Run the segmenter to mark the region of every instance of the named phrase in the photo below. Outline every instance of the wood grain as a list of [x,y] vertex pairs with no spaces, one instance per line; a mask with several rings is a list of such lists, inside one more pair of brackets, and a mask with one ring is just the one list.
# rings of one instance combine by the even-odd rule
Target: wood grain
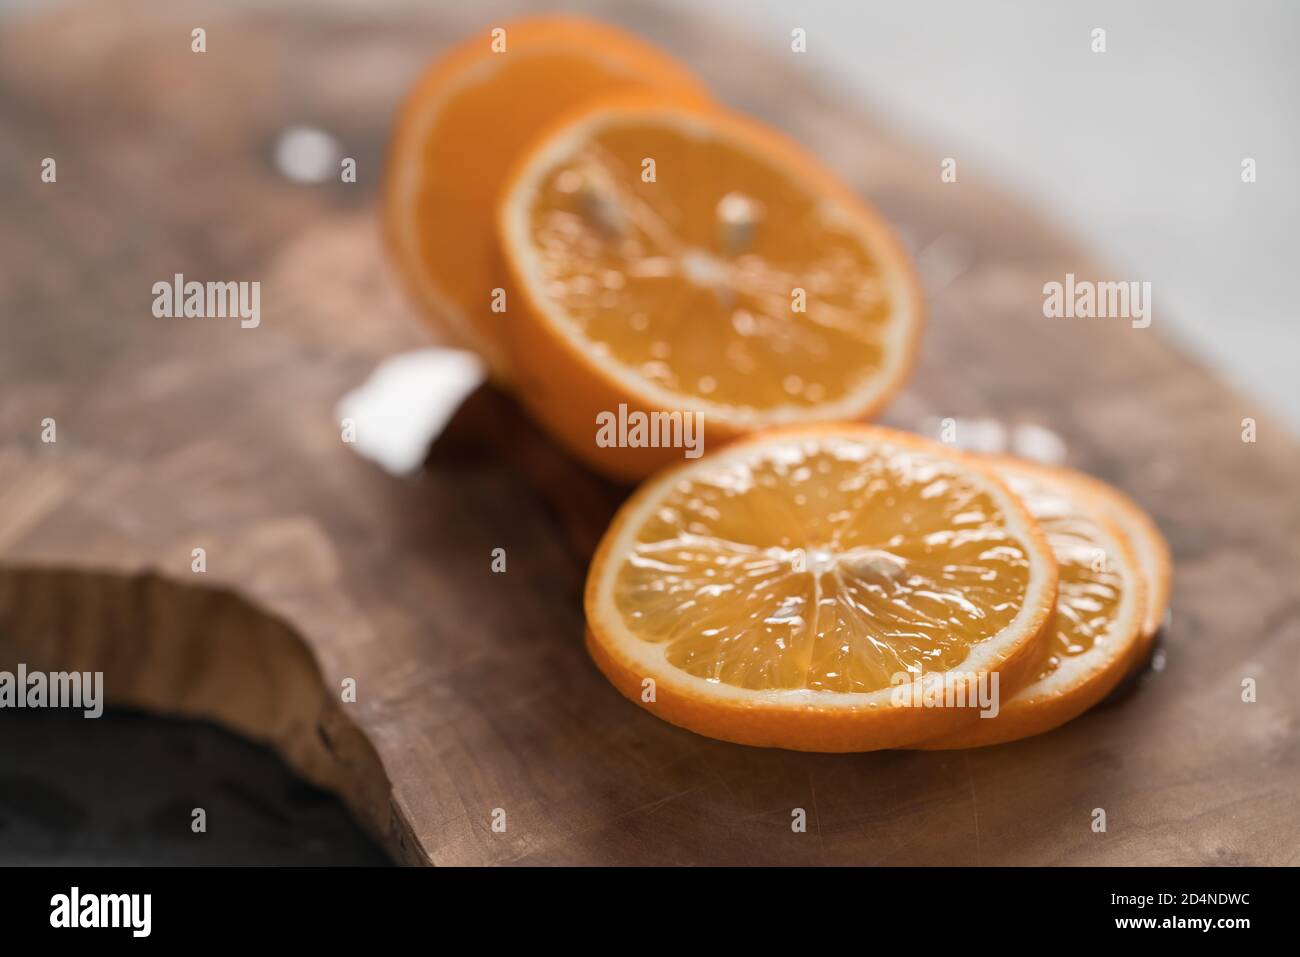
[[[0,246],[0,667],[103,669],[113,701],[158,712],[209,718],[274,746],[299,773],[337,792],[398,861],[413,863],[1294,864],[1300,862],[1300,700],[1293,685],[1300,676],[1300,448],[1278,426],[1164,341],[1158,295],[1154,327],[1042,318],[1041,284],[1066,274],[1102,275],[1072,243],[963,166],[959,184],[939,183],[939,153],[898,136],[821,84],[780,42],[753,43],[720,23],[686,21],[641,4],[590,8],[672,49],[732,104],[769,120],[822,155],[896,223],[918,255],[933,313],[919,371],[886,420],[918,430],[945,416],[1045,425],[1068,440],[1070,462],[1115,482],[1152,510],[1175,549],[1177,572],[1165,667],[1123,700],[1042,738],[975,752],[819,756],[734,747],[672,728],[622,700],[585,657],[579,597],[588,553],[621,493],[565,459],[499,394],[476,395],[417,478],[395,480],[357,457],[340,440],[333,407],[383,357],[430,341],[399,299],[378,251],[373,205],[384,140],[394,102],[428,57],[474,28],[501,20],[504,8],[338,11],[310,6],[100,2],[4,23],[0,46],[0,173],[5,183]],[[152,318],[150,286],[179,272],[188,278],[262,281],[263,325]],[[277,135],[294,123],[329,129],[358,163],[358,184],[292,185],[270,162]],[[190,53],[189,29],[208,29],[208,53]],[[39,182],[43,157],[58,158],[58,184]],[[190,572],[192,548],[207,549],[207,574]],[[1244,416],[1259,420],[1257,443],[1240,441]],[[791,832],[791,809],[808,810],[808,833]],[[490,572],[495,547],[508,550],[507,574]],[[57,420],[58,442],[39,441],[45,417]],[[1245,677],[1258,681],[1258,702],[1240,701]],[[1107,809],[1107,833],[1090,830],[1096,807]],[[490,830],[493,808],[506,809],[506,833]],[[357,702],[340,700],[344,678],[358,682]]]

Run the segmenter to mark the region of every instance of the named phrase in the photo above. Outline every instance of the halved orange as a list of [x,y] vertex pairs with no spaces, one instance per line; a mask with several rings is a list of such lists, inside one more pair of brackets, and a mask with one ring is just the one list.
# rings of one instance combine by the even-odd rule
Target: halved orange
[[[666,721],[724,741],[811,751],[859,751],[900,746],[965,726],[976,718],[976,682],[995,676],[1005,695],[1028,680],[1056,600],[1056,568],[1048,544],[1022,503],[995,476],[969,455],[912,435],[867,425],[829,424],[772,430],[652,477],[621,508],[593,558],[585,593],[588,650],[601,670],[624,695]],[[897,694],[936,675],[948,683],[928,707],[922,697]]]
[[525,146],[567,109],[592,96],[622,89],[647,88],[694,102],[708,101],[707,91],[684,67],[662,52],[613,27],[576,16],[547,16],[512,21],[476,33],[435,62],[417,83],[400,108],[389,149],[382,198],[382,216],[387,245],[401,279],[423,315],[449,342],[478,350],[499,378],[507,378],[501,314],[492,311],[494,289],[501,287],[499,256],[494,246],[493,211],[505,175]]
[[1060,583],[1053,624],[1033,681],[1013,695],[1003,698],[996,716],[980,718],[953,734],[919,745],[927,749],[969,748],[1005,742],[1049,731],[1085,712],[1104,697],[1126,673],[1142,641],[1146,609],[1146,583],[1136,551],[1123,530],[1110,519],[1111,499],[1098,493],[1098,481],[1065,468],[1055,468],[997,456],[991,464],[1042,527],[1057,561]]
[[781,134],[739,114],[644,96],[623,96],[585,105],[540,138],[508,179],[499,208],[500,243],[511,278],[511,351],[519,393],[534,415],[576,456],[610,476],[632,480],[683,457],[681,448],[598,441],[598,416],[700,415],[708,445],[714,445],[768,426],[869,418],[900,388],[912,364],[922,323],[921,292],[909,259],[883,220],[830,172]]

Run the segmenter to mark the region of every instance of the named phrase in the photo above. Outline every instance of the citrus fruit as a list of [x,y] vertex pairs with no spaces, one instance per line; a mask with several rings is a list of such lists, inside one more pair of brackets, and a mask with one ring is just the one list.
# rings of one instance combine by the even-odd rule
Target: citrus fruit
[[918,696],[900,701],[897,692],[936,674],[973,703],[978,679],[996,674],[1004,694],[1029,678],[1056,599],[1056,571],[1050,549],[1025,508],[1001,481],[967,455],[915,436],[867,425],[830,424],[772,430],[656,475],[637,490],[616,516],[591,563],[585,594],[588,649],[600,669],[622,694],[666,721],[712,737],[745,744],[813,751],[859,751],[903,745],[969,724],[979,713],[953,696],[930,708]]
[[492,312],[493,290],[501,286],[493,226],[493,207],[506,172],[526,145],[561,113],[585,99],[607,91],[645,87],[692,100],[707,100],[707,93],[688,71],[664,53],[612,27],[579,17],[549,16],[517,20],[480,31],[437,60],[415,85],[400,108],[389,148],[381,201],[386,243],[401,280],[421,312],[452,344],[470,347],[482,354],[499,379],[507,376],[499,313]]
[[1038,521],[1054,553],[1059,571],[1059,590],[1052,627],[1032,682],[1001,702],[997,715],[973,721],[955,733],[921,745],[935,749],[978,747],[1022,738],[1054,729],[1091,708],[1124,676],[1141,642],[1146,612],[1146,585],[1137,554],[1123,530],[1109,518],[1111,501],[1097,492],[1097,481],[1072,471],[998,457],[992,466]]
[[635,479],[684,456],[672,445],[599,442],[598,417],[626,411],[627,418],[684,415],[701,422],[708,446],[766,427],[869,418],[898,390],[910,369],[922,322],[922,298],[910,260],[881,218],[825,168],[782,135],[735,113],[647,96],[619,96],[584,105],[539,139],[510,176],[499,203],[501,249],[512,281],[510,346],[520,396],[543,425],[576,456],[614,478]]
[[1144,661],[1163,622],[1169,603],[1172,579],[1172,560],[1169,545],[1150,515],[1125,494],[1109,484],[1088,476],[1080,475],[1079,479],[1088,484],[1089,488],[1105,506],[1108,517],[1121,528],[1134,548],[1146,587],[1147,600],[1141,641],[1136,653],[1139,665]]

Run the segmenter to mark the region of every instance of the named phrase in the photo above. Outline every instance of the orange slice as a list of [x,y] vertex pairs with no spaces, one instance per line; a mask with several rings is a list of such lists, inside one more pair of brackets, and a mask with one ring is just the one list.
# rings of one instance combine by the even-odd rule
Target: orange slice
[[1142,640],[1146,609],[1146,583],[1136,551],[1119,525],[1110,520],[1111,498],[1098,493],[1098,481],[1068,470],[1000,457],[992,460],[994,467],[1041,526],[1054,553],[1059,571],[1059,592],[1051,635],[1033,681],[1014,695],[1003,699],[998,714],[972,722],[955,734],[921,745],[928,749],[968,748],[1005,742],[1049,731],[1085,712],[1104,697],[1126,673]]
[[449,342],[479,350],[499,378],[507,376],[499,313],[492,312],[493,290],[502,286],[493,228],[493,208],[507,171],[530,141],[558,116],[586,98],[616,90],[646,88],[694,101],[708,100],[708,94],[687,70],[667,55],[614,28],[580,17],[550,16],[513,21],[478,32],[434,63],[410,92],[400,110],[389,149],[381,209],[387,245],[401,279],[423,315]]
[[[905,745],[977,721],[976,684],[995,676],[1005,695],[1029,678],[1056,599],[1056,570],[1048,544],[1019,500],[974,458],[915,436],[871,426],[846,424],[782,429],[745,439],[703,459],[665,471],[645,483],[621,509],[602,541],[589,572],[585,597],[588,649],[598,666],[622,694],[666,721],[712,737],[745,744],[813,751],[860,751]],[[899,693],[938,674],[952,696],[899,698]]]
[[717,444],[767,426],[868,418],[898,390],[910,369],[922,322],[921,293],[908,258],[882,219],[819,163],[782,136],[750,119],[728,112],[643,97],[618,97],[581,108],[540,140],[512,174],[501,199],[499,225],[502,250],[513,282],[510,339],[520,394],[535,416],[576,456],[611,476],[630,480],[683,457],[682,448],[601,442],[597,416],[698,416],[708,444]]
[[1079,480],[1088,484],[1090,491],[1104,504],[1108,517],[1121,528],[1134,548],[1146,586],[1147,600],[1140,644],[1136,651],[1136,664],[1143,664],[1159,630],[1163,623],[1169,602],[1172,582],[1172,559],[1168,544],[1159,528],[1149,514],[1126,495],[1111,485],[1086,475],[1078,475]]

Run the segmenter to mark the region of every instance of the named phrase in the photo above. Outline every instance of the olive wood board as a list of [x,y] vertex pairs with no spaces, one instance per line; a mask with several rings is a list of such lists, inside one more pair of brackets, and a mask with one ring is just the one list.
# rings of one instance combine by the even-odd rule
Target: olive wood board
[[[1150,329],[1114,321],[1044,319],[1042,285],[1065,275],[1110,276],[1056,227],[963,164],[958,183],[940,182],[941,154],[881,123],[782,37],[638,3],[577,5],[662,44],[698,72],[724,102],[773,123],[820,156],[893,221],[919,261],[931,314],[918,367],[884,421],[923,432],[945,417],[1046,427],[1063,439],[1070,463],[1112,481],[1153,512],[1177,558],[1172,614],[1160,659],[1129,694],[1049,735],[976,752],[819,755],[731,746],[675,728],[627,702],[600,676],[584,651],[581,588],[590,551],[625,491],[592,476],[555,449],[505,396],[487,388],[470,399],[415,477],[390,477],[340,440],[335,403],[386,357],[433,342],[401,298],[380,250],[374,209],[386,135],[398,97],[437,51],[510,15],[501,4],[338,5],[111,2],[66,4],[0,19],[0,512],[0,668],[102,670],[114,704],[211,720],[272,746],[297,773],[337,793],[396,861],[423,864],[1294,864],[1300,861],[1300,695],[1300,446],[1279,425],[1165,340],[1158,306]],[[151,286],[174,276],[262,282],[262,324],[153,318]],[[358,182],[290,183],[271,160],[279,135],[296,124],[327,130],[357,163]],[[190,52],[192,27],[207,30],[207,53]],[[57,158],[57,183],[40,181],[42,158]],[[1256,419],[1257,441],[1242,442],[1242,419]],[[57,442],[41,441],[43,420],[55,419]],[[206,550],[206,572],[191,571],[194,548]],[[490,569],[495,548],[507,553],[505,574]],[[1243,680],[1255,679],[1258,700],[1243,702]]]

